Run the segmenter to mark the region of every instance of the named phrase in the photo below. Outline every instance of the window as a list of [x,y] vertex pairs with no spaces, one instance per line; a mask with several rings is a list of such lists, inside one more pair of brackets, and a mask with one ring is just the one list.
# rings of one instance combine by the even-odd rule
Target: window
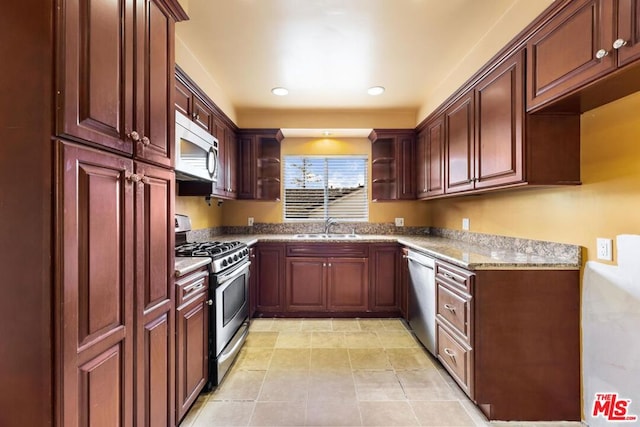
[[329,157],[311,156],[284,156],[284,220],[324,220],[329,217],[344,221],[368,221],[367,168],[367,156],[333,156]]

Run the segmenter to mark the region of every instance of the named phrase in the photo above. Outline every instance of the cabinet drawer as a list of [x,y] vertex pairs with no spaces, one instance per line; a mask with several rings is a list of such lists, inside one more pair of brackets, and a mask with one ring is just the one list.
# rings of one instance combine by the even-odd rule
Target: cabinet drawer
[[334,244],[328,243],[306,243],[304,244],[288,244],[286,248],[286,256],[291,257],[301,256],[308,257],[347,257],[368,258],[368,244],[354,244],[338,243]]
[[437,326],[437,338],[438,358],[456,381],[469,397],[473,398],[473,372],[472,349],[465,344],[458,341],[442,327],[439,323]]
[[440,261],[436,261],[436,280],[446,283],[461,290],[465,293],[472,294],[472,286],[474,274],[466,270],[443,263]]
[[206,295],[208,291],[209,273],[207,270],[199,270],[176,281],[176,307],[180,307],[183,303],[188,302],[194,298],[199,296],[204,293]]
[[437,316],[450,324],[451,327],[462,336],[467,343],[470,343],[470,323],[471,301],[470,297],[461,295],[438,282],[437,287]]

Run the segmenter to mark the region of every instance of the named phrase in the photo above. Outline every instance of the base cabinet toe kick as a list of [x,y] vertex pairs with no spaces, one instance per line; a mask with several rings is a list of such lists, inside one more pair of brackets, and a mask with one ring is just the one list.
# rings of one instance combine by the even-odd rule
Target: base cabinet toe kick
[[580,379],[579,270],[479,270],[473,272],[436,260],[436,356],[460,387],[490,420],[519,421],[581,421]]

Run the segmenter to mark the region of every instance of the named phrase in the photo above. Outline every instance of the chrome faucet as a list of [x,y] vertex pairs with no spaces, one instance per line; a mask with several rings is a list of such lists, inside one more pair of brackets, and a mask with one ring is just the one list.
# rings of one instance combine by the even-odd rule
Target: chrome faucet
[[338,222],[336,219],[329,217],[325,220],[324,234],[329,234],[329,231],[332,225],[336,224]]

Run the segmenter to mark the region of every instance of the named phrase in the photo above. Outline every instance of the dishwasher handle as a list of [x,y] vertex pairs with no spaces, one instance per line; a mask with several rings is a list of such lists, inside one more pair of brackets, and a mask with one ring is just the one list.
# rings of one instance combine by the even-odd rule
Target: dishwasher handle
[[434,270],[434,268],[432,265],[428,265],[426,264],[421,260],[417,258],[413,257],[409,255],[403,255],[404,258],[410,260],[408,261],[413,261],[419,264],[424,267],[429,269]]

